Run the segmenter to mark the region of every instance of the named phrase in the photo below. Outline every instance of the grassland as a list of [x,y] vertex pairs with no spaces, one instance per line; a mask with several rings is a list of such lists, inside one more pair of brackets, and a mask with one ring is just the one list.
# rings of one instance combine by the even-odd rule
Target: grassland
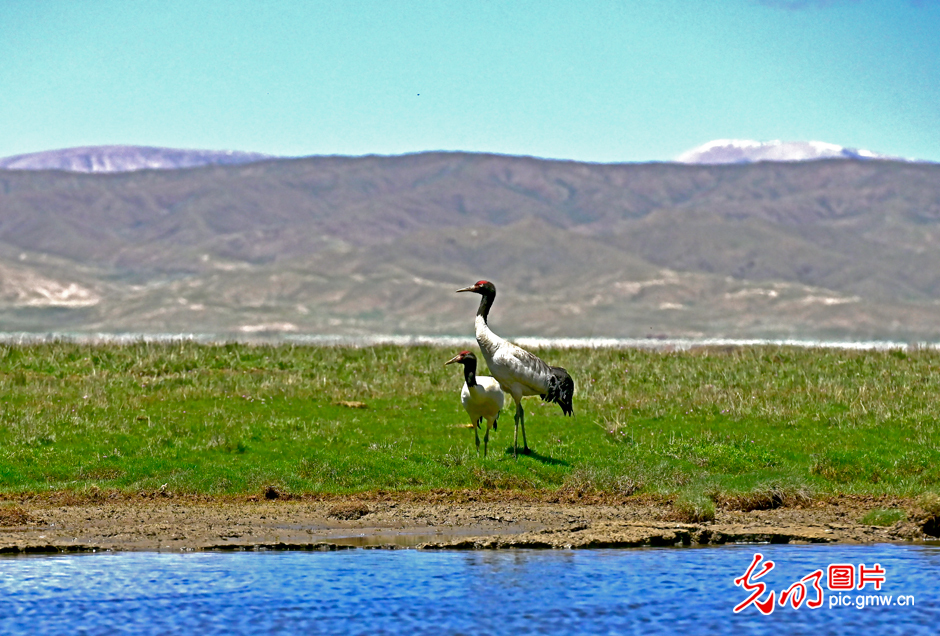
[[710,506],[734,500],[746,508],[837,494],[917,497],[936,490],[940,479],[940,403],[935,399],[940,381],[940,352],[925,350],[870,352],[764,347],[665,353],[634,350],[542,350],[542,357],[571,371],[577,386],[573,418],[564,418],[558,408],[531,398],[525,402],[531,455],[512,460],[512,410],[504,410],[497,432],[491,433],[489,458],[478,457],[458,398],[463,375],[443,364],[455,352],[430,346],[366,348],[176,344],[88,345],[61,343],[0,346],[0,496],[55,492],[159,492],[222,495],[275,491],[290,494],[481,489],[670,496],[693,517],[708,518]]

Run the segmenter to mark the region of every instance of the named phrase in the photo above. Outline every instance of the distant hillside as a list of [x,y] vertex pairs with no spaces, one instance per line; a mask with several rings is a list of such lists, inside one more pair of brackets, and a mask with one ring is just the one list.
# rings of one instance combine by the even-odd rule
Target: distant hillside
[[134,146],[92,146],[48,151],[0,158],[0,169],[23,170],[57,170],[92,173],[126,172],[150,169],[177,169],[210,165],[230,165],[258,161],[271,158],[264,154],[230,151],[189,150]]
[[453,291],[483,277],[495,281],[500,291],[491,317],[495,329],[505,335],[803,337],[910,339],[940,339],[940,165],[883,161],[824,160],[805,163],[759,163],[736,165],[594,164],[463,153],[428,153],[396,157],[318,157],[188,169],[99,175],[55,172],[0,171],[0,331],[31,330],[257,333],[261,332],[471,334],[475,302]]

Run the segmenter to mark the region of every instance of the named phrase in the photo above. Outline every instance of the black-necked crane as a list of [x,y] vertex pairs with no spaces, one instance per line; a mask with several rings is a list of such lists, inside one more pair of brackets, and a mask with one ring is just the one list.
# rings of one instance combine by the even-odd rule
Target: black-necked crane
[[521,427],[525,454],[529,454],[524,427],[524,412],[521,401],[524,396],[540,395],[543,400],[558,403],[565,415],[571,415],[574,381],[564,368],[550,366],[533,354],[509,342],[492,332],[487,323],[488,314],[496,295],[495,284],[482,280],[470,286],[456,291],[477,293],[482,296],[475,320],[476,338],[490,371],[505,392],[510,394],[516,404],[513,452],[517,456],[518,436]]
[[484,459],[487,454],[488,439],[490,428],[496,429],[498,416],[504,404],[504,394],[498,382],[493,377],[476,375],[477,363],[476,357],[472,352],[462,351],[447,362],[444,366],[456,363],[463,365],[465,382],[461,391],[461,401],[470,418],[474,430],[477,452],[479,453],[480,440],[478,431],[482,420],[486,420],[486,430],[484,436]]

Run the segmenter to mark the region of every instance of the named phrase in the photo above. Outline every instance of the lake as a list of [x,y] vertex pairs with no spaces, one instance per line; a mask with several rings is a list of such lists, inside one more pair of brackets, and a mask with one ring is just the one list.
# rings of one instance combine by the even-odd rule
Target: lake
[[[15,344],[35,344],[61,340],[86,344],[132,344],[138,342],[169,343],[176,342],[194,342],[204,344],[217,344],[233,342],[319,346],[339,346],[364,347],[385,345],[404,346],[437,346],[460,349],[475,346],[476,340],[471,336],[416,335],[325,335],[285,333],[253,336],[238,333],[95,333],[61,332],[46,333],[20,332],[0,332],[0,343]],[[821,340],[794,338],[772,339],[702,338],[556,338],[523,336],[512,338],[513,342],[525,348],[598,348],[663,350],[672,351],[706,347],[788,346],[796,347],[848,350],[872,350],[881,351],[908,348],[911,342],[879,340],[858,341],[846,340]],[[921,348],[940,348],[940,343],[916,343]]]
[[[295,633],[406,634],[734,634],[937,634],[940,615],[940,546],[883,544],[872,546],[739,545],[722,547],[606,550],[419,551],[415,550],[348,550],[335,552],[117,553],[0,558],[0,633],[75,634],[137,633],[240,634]],[[777,596],[772,614],[764,615],[752,604],[736,615],[732,609],[751,595],[733,580],[744,575],[757,553],[763,556],[754,573],[769,559],[776,565],[762,577],[752,576],[749,584],[766,583],[761,602],[773,591]],[[779,594],[815,570],[822,570],[821,598],[810,584],[798,610],[791,606],[798,590],[793,591],[786,606],[780,607]],[[863,590],[830,591],[827,566],[835,564],[833,586],[846,585],[846,576],[869,578]],[[808,607],[813,600],[823,601],[820,608]]]

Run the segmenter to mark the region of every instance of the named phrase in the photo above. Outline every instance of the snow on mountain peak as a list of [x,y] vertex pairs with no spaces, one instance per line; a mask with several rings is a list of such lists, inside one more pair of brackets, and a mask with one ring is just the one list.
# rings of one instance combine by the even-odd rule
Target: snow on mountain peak
[[762,161],[776,161],[787,162],[837,158],[848,159],[868,159],[905,160],[900,158],[884,155],[867,150],[848,148],[834,144],[816,141],[777,141],[761,142],[752,140],[718,139],[706,143],[682,154],[675,160],[681,163],[700,164],[721,164],[750,163]]
[[0,169],[31,170],[62,170],[76,172],[102,173],[127,172],[148,169],[176,169],[201,166],[237,164],[263,160],[272,157],[258,153],[227,151],[190,150],[137,146],[91,146],[48,151],[0,158]]

